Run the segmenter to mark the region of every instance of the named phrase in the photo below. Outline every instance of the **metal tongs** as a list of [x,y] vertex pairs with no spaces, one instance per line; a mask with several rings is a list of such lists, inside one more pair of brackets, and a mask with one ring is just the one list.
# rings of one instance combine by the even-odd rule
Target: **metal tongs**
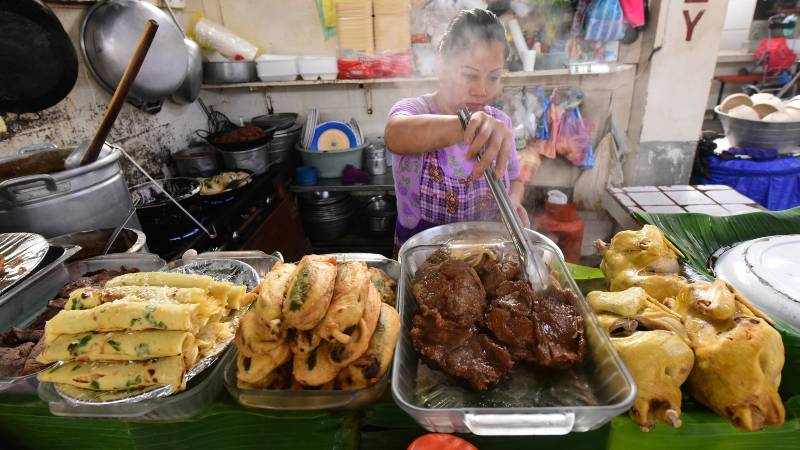
[[[530,282],[535,292],[540,293],[546,291],[550,285],[550,271],[544,263],[533,250],[527,238],[523,227],[505,188],[495,175],[495,165],[493,161],[490,167],[484,171],[484,176],[499,208],[502,220],[508,230],[513,243],[518,253],[523,276],[526,281]],[[470,111],[465,105],[458,109],[457,114],[461,123],[463,130],[466,131],[471,115]],[[479,162],[485,148],[481,152],[477,158]]]

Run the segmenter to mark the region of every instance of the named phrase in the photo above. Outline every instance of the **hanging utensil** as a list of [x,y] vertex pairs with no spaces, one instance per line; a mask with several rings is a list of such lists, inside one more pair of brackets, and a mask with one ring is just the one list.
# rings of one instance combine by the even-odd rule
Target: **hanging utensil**
[[177,103],[184,104],[193,103],[199,96],[202,84],[203,73],[202,64],[202,52],[200,46],[193,40],[187,37],[185,32],[178,21],[172,9],[169,1],[164,2],[173,21],[183,36],[189,57],[186,75],[181,85],[176,92],[171,95],[171,99]]
[[[535,292],[542,293],[550,287],[550,271],[536,254],[530,244],[525,235],[524,229],[505,188],[495,175],[494,170],[494,162],[490,167],[484,171],[484,176],[500,211],[502,220],[507,229],[519,256],[521,271],[524,278],[531,283]],[[463,105],[457,111],[463,130],[466,131],[471,115],[470,111]]]
[[106,111],[94,136],[87,145],[80,144],[65,161],[65,167],[69,169],[89,164],[96,161],[108,135],[113,126],[134,81],[142,65],[159,27],[158,23],[151,19],[146,24],[137,44],[133,55],[107,107]]

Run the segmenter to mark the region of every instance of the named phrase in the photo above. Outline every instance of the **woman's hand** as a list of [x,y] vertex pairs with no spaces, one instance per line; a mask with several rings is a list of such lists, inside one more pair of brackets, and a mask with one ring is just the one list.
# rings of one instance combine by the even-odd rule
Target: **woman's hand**
[[518,202],[512,200],[512,205],[517,213],[520,219],[523,227],[527,228],[531,227],[530,219],[526,210],[522,204]]
[[480,161],[476,163],[470,178],[474,180],[481,176],[486,169],[490,167],[492,162],[496,161],[495,175],[499,180],[505,173],[513,150],[513,135],[511,130],[501,121],[481,111],[472,114],[467,128],[465,132],[465,143],[469,145],[468,158],[473,159],[479,155],[482,148],[485,148]]

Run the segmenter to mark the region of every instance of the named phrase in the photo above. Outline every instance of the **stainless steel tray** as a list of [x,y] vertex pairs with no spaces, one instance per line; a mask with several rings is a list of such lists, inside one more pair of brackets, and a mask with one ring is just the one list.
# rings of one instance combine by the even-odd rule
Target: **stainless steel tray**
[[[549,435],[596,429],[628,409],[637,395],[634,381],[618,356],[571,276],[556,247],[540,234],[526,229],[533,249],[555,274],[561,286],[572,290],[578,298],[577,307],[584,320],[587,343],[587,358],[583,365],[572,371],[569,378],[557,378],[546,388],[521,366],[512,370],[510,377],[487,391],[476,393],[467,389],[440,372],[425,365],[414,348],[408,333],[416,308],[416,302],[411,290],[414,274],[422,262],[442,244],[458,238],[457,246],[490,246],[514,251],[512,243],[498,238],[496,232],[502,224],[473,224],[441,225],[426,231],[425,239],[413,238],[401,250],[402,273],[398,293],[398,308],[403,326],[392,369],[392,393],[397,404],[428,431],[449,433],[458,432],[486,435]],[[488,231],[482,240],[480,230]]]
[[4,260],[4,270],[0,271],[0,295],[22,279],[32,275],[49,250],[49,245],[46,239],[40,235],[31,233],[1,233],[0,238],[0,253]]
[[[81,249],[77,245],[69,248],[51,247],[51,251],[56,251],[59,255],[53,262],[35,274],[35,277],[26,280],[16,287],[8,300],[0,304],[0,330],[5,331],[13,326],[24,327],[31,323],[46,309],[48,302],[54,298],[64,285],[79,278],[86,273],[106,269],[117,269],[122,266],[137,268],[144,271],[156,271],[164,268],[167,264],[156,255],[143,253],[131,254],[112,254],[66,264],[64,262]],[[38,383],[36,373],[18,377],[8,377],[0,378],[0,394],[35,394]]]
[[[256,389],[244,389],[237,387],[235,358],[231,358],[224,372],[224,381],[226,389],[237,402],[244,406],[254,408],[280,410],[316,410],[349,409],[359,408],[374,402],[382,396],[388,386],[391,370],[387,372],[377,383],[359,390],[305,390],[301,391]],[[365,263],[370,267],[376,267],[386,272],[390,277],[396,281],[400,280],[400,264],[396,261],[377,254],[361,253],[339,253],[334,255],[339,262],[348,261],[360,261]]]

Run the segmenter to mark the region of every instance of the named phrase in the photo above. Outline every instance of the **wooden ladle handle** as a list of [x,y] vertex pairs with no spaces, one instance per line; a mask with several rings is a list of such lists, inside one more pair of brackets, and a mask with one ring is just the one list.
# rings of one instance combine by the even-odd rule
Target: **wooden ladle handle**
[[82,160],[81,165],[90,164],[97,159],[107,137],[114,124],[149,50],[159,26],[157,22],[151,19],[146,24],[137,44],[133,55],[114,93],[98,128]]

